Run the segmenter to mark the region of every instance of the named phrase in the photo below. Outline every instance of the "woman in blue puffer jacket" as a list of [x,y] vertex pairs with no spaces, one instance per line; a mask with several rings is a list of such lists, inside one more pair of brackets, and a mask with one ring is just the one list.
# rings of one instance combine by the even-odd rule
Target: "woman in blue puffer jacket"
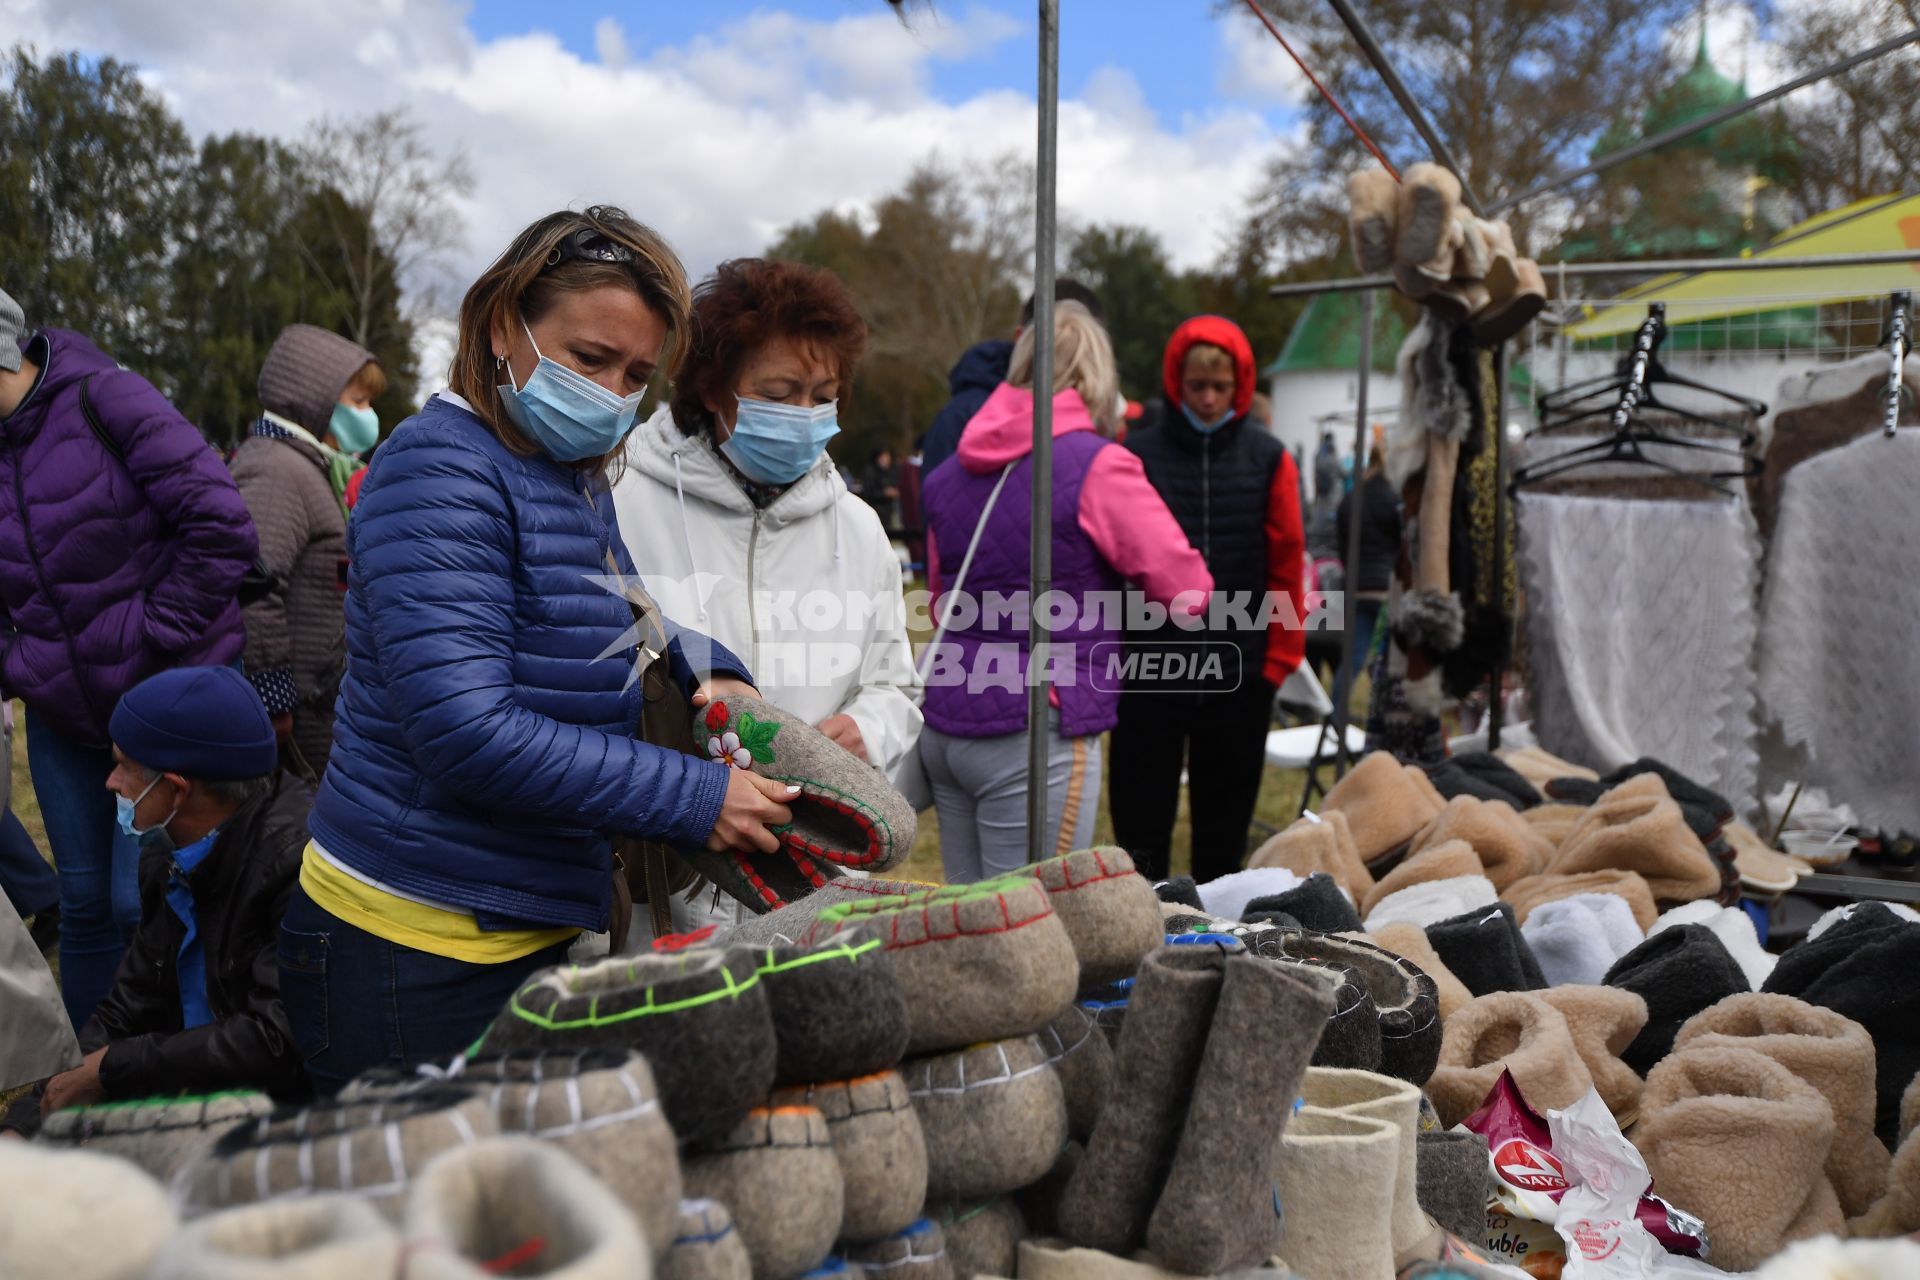
[[[634,739],[642,697],[630,604],[603,585],[612,566],[632,576],[608,498],[606,466],[629,429],[646,385],[686,323],[690,295],[681,264],[660,237],[614,208],[548,215],[525,230],[465,295],[450,388],[393,431],[364,482],[348,533],[347,670],[337,708],[336,742],[310,822],[312,837],[282,929],[279,956],[284,1006],[315,1086],[329,1093],[367,1067],[445,1060],[471,1044],[526,975],[563,958],[573,936],[608,924],[613,834],[740,851],[778,849],[769,827],[790,821],[789,787]],[[740,660],[703,636],[671,629],[663,658],[694,705],[749,684]]]

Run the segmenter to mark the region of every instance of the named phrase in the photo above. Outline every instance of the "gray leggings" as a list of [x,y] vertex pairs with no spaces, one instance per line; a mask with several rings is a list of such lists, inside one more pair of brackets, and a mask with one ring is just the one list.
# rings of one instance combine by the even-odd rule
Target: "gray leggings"
[[[935,798],[943,867],[948,884],[971,883],[1011,872],[1027,864],[1027,737],[1025,732],[979,739],[949,735],[928,727],[923,727],[918,746]],[[1102,778],[1101,736],[1061,737],[1056,713],[1049,715],[1048,782],[1049,837],[1042,847],[1046,856],[1092,846]]]

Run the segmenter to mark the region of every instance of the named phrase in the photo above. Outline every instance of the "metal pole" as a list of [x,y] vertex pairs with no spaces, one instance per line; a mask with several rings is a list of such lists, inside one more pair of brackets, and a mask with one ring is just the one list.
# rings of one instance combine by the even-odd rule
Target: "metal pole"
[[1036,180],[1036,233],[1033,323],[1035,327],[1030,529],[1030,654],[1028,674],[1028,860],[1035,863],[1051,855],[1048,798],[1048,637],[1042,602],[1051,589],[1051,510],[1055,279],[1058,74],[1059,47],[1058,0],[1039,0],[1038,125]]
[[[1503,341],[1494,348],[1496,383],[1493,448],[1495,472],[1493,551],[1494,595],[1501,617],[1509,617],[1505,567],[1507,557],[1508,527],[1507,463],[1505,442],[1508,393],[1508,344]],[[1490,698],[1488,716],[1488,751],[1499,750],[1504,717],[1501,697],[1506,664],[1503,659],[1495,664],[1490,677]],[[1511,629],[1506,639],[1511,643]]]
[[1370,291],[1360,294],[1361,323],[1355,421],[1353,474],[1356,480],[1350,494],[1349,519],[1343,566],[1343,631],[1335,685],[1339,696],[1334,697],[1333,724],[1337,742],[1337,777],[1344,777],[1350,762],[1347,734],[1352,687],[1348,677],[1353,658],[1356,578],[1360,560],[1364,474],[1365,469],[1375,303],[1374,294]]
[[[1539,264],[1543,273],[1585,276],[1617,276],[1679,274],[1718,271],[1756,271],[1886,265],[1920,262],[1920,248],[1866,252],[1769,258],[1696,258],[1664,260]],[[1277,284],[1270,287],[1270,297],[1312,296],[1325,293],[1354,292],[1394,287],[1391,275],[1373,276]]]
[[1482,207],[1461,167],[1444,141],[1430,123],[1366,23],[1347,0],[1329,0],[1331,7],[1360,45],[1364,55],[1379,74],[1403,112],[1416,129],[1436,160],[1459,179],[1464,201],[1472,212],[1480,215]]

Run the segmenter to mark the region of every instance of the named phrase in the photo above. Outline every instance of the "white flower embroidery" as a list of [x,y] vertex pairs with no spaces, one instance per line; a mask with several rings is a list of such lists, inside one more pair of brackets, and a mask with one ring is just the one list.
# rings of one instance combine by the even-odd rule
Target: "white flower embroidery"
[[717,762],[744,769],[752,767],[753,759],[750,750],[743,746],[737,733],[730,730],[720,735],[709,737],[707,747],[710,757]]

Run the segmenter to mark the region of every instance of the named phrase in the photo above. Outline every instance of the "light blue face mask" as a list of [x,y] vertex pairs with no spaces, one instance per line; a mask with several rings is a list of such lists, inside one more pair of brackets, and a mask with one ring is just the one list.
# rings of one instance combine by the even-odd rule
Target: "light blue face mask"
[[358,454],[370,449],[378,440],[379,422],[377,414],[370,408],[360,408],[337,402],[331,416],[329,430],[342,451]]
[[567,463],[609,454],[629,432],[645,391],[622,398],[582,375],[542,355],[523,320],[523,329],[539,360],[524,387],[514,387],[510,381],[499,388],[503,406],[510,419],[551,457]]
[[137,797],[130,798],[116,793],[115,800],[117,822],[120,830],[127,835],[138,838],[145,845],[155,832],[162,832],[177,814],[178,806],[160,822],[144,828],[135,825],[135,814],[139,805],[162,779],[163,775],[156,775]]
[[1192,426],[1203,435],[1209,435],[1219,430],[1232,421],[1235,415],[1231,405],[1216,419],[1210,422],[1200,418],[1189,405],[1182,401],[1181,410]]
[[745,398],[740,400],[733,432],[718,448],[747,478],[761,484],[789,484],[803,476],[821,456],[827,442],[840,431],[837,422],[837,400],[812,408]]

